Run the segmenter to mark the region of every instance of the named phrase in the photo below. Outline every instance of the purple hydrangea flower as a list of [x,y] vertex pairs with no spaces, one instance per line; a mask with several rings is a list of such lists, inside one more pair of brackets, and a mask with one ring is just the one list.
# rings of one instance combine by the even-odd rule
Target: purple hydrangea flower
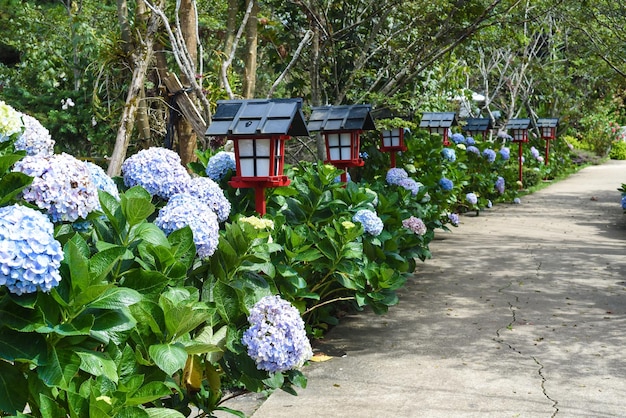
[[236,165],[235,156],[233,152],[221,151],[211,157],[209,160],[205,171],[208,177],[214,181],[218,182],[222,180],[230,171],[236,171]]
[[626,210],[626,195],[624,195],[621,200],[621,205],[624,210]]
[[14,144],[15,150],[22,150],[26,151],[27,155],[36,155],[49,156],[53,154],[55,142],[52,138],[48,130],[35,118],[26,114],[21,115],[25,127],[24,131]]
[[389,169],[386,175],[386,182],[390,185],[398,185],[400,181],[408,178],[408,174],[405,169],[401,168],[394,168],[396,167]]
[[451,140],[456,144],[465,144],[465,137],[460,133],[456,133],[451,136]]
[[414,233],[418,235],[422,236],[427,233],[427,228],[425,224],[422,219],[412,216],[403,220],[402,223],[403,227],[410,230]]
[[475,193],[467,193],[466,196],[466,201],[471,205],[476,205],[478,201],[478,197],[477,196]]
[[448,218],[452,225],[457,226],[459,225],[459,215],[455,213],[450,213],[449,215],[448,213]]
[[467,147],[466,150],[468,153],[472,153],[478,155],[480,155],[480,151],[479,150],[476,146],[472,145],[471,145]]
[[421,184],[416,181],[415,180],[410,178],[406,178],[399,181],[397,184],[407,190],[411,191],[412,195],[415,196],[419,193],[419,190],[421,186]]
[[174,231],[189,226],[192,232],[198,256],[204,259],[210,257],[215,251],[217,247],[219,238],[219,225],[217,216],[209,207],[196,197],[186,194],[178,194],[171,197],[167,204],[160,211],[154,223],[168,235]]
[[223,191],[216,182],[207,177],[199,177],[189,180],[186,193],[191,195],[197,198],[203,202],[214,211],[220,223],[226,220],[230,214],[231,208],[231,204],[225,196]]
[[488,148],[483,151],[483,156],[491,163],[493,163],[495,161],[496,157],[496,152],[491,149]]
[[456,154],[454,150],[455,149],[448,148],[444,148],[442,151],[442,152],[444,159],[450,162],[455,162],[456,160]]
[[89,213],[99,208],[97,188],[85,163],[67,154],[63,153],[50,156],[43,156],[39,155],[27,156],[14,165],[14,170],[28,175],[34,178],[33,183],[23,190],[23,198],[28,201],[47,211],[53,222],[65,221],[73,222],[80,218],[86,218]]
[[121,167],[124,181],[126,187],[141,186],[151,194],[167,199],[176,194],[184,192],[190,177],[185,168],[182,166],[180,158],[174,151],[165,148],[157,147],[142,150],[125,160]]
[[499,151],[499,153],[502,159],[506,161],[507,160],[509,160],[510,156],[510,149],[507,147],[502,147]]
[[540,156],[539,151],[533,146],[531,146],[530,152],[533,157],[533,158],[538,159]]
[[497,136],[500,139],[507,141],[512,141],[513,138],[507,132],[503,131],[498,131]]
[[352,218],[352,222],[358,222],[362,224],[365,231],[366,232],[374,236],[378,235],[383,231],[384,225],[382,221],[374,211],[363,209],[356,212],[356,213]]
[[521,202],[520,198],[517,198],[517,197],[513,199],[513,203],[516,204],[521,204]]
[[59,268],[64,255],[61,244],[54,239],[54,226],[47,216],[33,209],[18,205],[13,205],[0,208],[0,286],[6,286],[11,293],[18,295],[35,292],[39,290],[47,292],[58,285],[61,279]]
[[495,187],[499,194],[503,194],[505,190],[505,181],[503,177],[499,176],[498,176],[496,181],[495,183]]
[[266,296],[257,302],[252,308],[248,317],[250,327],[243,333],[242,344],[247,347],[247,353],[255,362],[258,369],[273,373],[282,372],[300,367],[313,356],[310,343],[306,334],[304,323],[298,310],[279,296]]
[[476,143],[475,139],[473,137],[469,136],[465,138],[465,142],[467,146],[475,145]]
[[445,191],[449,191],[453,189],[454,185],[452,181],[446,178],[442,178],[439,182],[440,187]]

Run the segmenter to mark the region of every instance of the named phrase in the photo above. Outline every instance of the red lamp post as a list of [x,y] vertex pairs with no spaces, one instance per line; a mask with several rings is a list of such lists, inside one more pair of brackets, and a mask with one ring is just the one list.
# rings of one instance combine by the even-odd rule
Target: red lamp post
[[262,217],[266,212],[265,189],[289,185],[290,181],[283,173],[284,165],[284,142],[294,136],[309,136],[301,109],[302,99],[251,99],[247,100],[228,100],[218,101],[212,124],[207,129],[206,136],[223,136],[234,141],[236,172],[228,184],[237,188],[255,188],[255,209]]
[[451,127],[457,123],[456,113],[452,112],[425,112],[422,117],[419,127],[427,129],[431,135],[435,133],[442,136],[443,144],[445,146],[450,146],[449,135],[449,131]]
[[528,142],[528,128],[530,124],[530,119],[510,119],[506,125],[506,129],[511,131],[512,141],[518,143],[519,147],[518,161],[519,165],[519,181],[522,182],[523,176],[522,172],[523,160],[523,143]]
[[556,139],[556,133],[557,127],[559,120],[558,118],[538,118],[537,121],[537,127],[540,131],[541,137],[546,141],[545,156],[545,165],[548,165],[549,157],[549,153],[550,141]]
[[404,142],[404,128],[393,128],[389,130],[383,130],[381,133],[381,143],[380,150],[384,152],[389,152],[390,156],[391,168],[396,167],[396,152],[403,152],[407,150],[407,148]]
[[326,151],[325,162],[344,170],[341,176],[343,182],[347,182],[347,169],[351,167],[359,167],[364,165],[364,161],[360,157],[360,135],[362,131],[375,129],[374,121],[370,113],[371,105],[345,105],[343,106],[328,106],[314,107],[308,123],[308,131],[319,131],[324,138]]
[[462,128],[466,136],[478,137],[478,135],[482,136],[483,140],[486,139],[488,133],[493,127],[492,123],[490,118],[468,118],[465,120],[465,124]]

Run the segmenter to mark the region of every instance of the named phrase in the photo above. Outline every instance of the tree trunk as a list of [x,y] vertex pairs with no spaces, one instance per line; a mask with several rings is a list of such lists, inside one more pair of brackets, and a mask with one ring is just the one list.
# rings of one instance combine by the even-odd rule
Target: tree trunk
[[256,84],[257,56],[258,34],[258,17],[259,8],[258,1],[255,0],[253,4],[252,10],[248,19],[246,29],[246,48],[244,76],[242,86],[242,94],[244,98],[249,99],[254,98],[255,94]]
[[234,41],[236,36],[237,28],[237,16],[239,9],[239,0],[228,0],[228,10],[226,34],[225,42],[224,47],[224,53],[227,57],[232,50]]

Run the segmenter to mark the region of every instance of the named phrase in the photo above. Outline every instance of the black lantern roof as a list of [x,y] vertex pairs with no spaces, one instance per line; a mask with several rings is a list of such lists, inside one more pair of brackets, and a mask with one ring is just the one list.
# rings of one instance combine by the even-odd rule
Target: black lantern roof
[[308,126],[309,131],[343,131],[372,130],[376,129],[374,121],[371,115],[371,105],[365,105],[362,104],[358,105],[324,106],[312,108],[312,113],[309,119]]
[[465,126],[463,128],[464,131],[473,132],[484,132],[488,130],[493,128],[490,118],[467,118]]
[[422,128],[448,128],[452,126],[457,124],[457,120],[456,113],[452,112],[424,112],[419,127]]
[[559,118],[538,118],[536,124],[537,128],[553,128],[557,127],[559,120]]
[[212,121],[206,132],[206,136],[225,136],[232,137],[243,136],[247,137],[254,136],[269,136],[278,135],[301,136],[310,136],[302,111],[302,99],[296,98],[294,99],[257,99],[235,100],[218,100],[217,108]]
[[506,127],[506,129],[518,130],[522,129],[523,130],[527,130],[529,127],[530,123],[530,119],[525,118],[523,119],[511,119],[507,122]]

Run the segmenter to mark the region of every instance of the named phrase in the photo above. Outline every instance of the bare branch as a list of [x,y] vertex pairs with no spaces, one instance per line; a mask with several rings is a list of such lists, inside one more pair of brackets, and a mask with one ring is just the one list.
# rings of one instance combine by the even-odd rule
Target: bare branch
[[292,58],[288,65],[275,81],[271,87],[268,93],[267,97],[270,98],[272,97],[276,88],[282,81],[298,59],[305,45],[307,45],[313,36],[313,30],[308,30],[304,37],[301,41]]
[[241,24],[232,45],[231,51],[227,51],[228,55],[227,60],[222,63],[220,74],[220,77],[225,89],[227,92],[231,100],[235,98],[235,96],[228,80],[227,73],[228,69],[231,65],[234,58],[237,46],[241,38],[245,28],[253,7],[254,0],[249,0],[247,8]]

